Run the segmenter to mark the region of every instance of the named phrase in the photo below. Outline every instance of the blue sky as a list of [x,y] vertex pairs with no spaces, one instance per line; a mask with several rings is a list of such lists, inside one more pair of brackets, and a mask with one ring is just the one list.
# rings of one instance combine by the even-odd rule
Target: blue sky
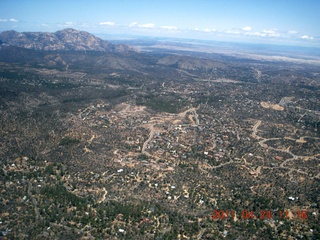
[[23,31],[45,31],[52,32],[69,27],[90,32],[96,34],[120,34],[204,39],[213,40],[285,44],[285,45],[320,46],[320,0],[0,0],[0,31],[10,30]]

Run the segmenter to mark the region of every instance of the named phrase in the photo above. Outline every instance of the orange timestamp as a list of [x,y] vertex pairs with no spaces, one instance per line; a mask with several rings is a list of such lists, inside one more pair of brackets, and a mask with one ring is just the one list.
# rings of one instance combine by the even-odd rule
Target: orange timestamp
[[237,214],[234,210],[213,210],[211,217],[211,219],[215,220],[220,219],[218,220],[229,219],[235,219],[235,215],[239,220],[239,218],[244,220],[251,219],[255,219],[264,220],[273,219],[274,215],[281,219],[293,219],[293,218],[305,220],[308,219],[307,211],[305,210],[299,210],[295,212],[292,212],[287,210],[281,211],[283,210],[276,211],[264,210],[260,210],[258,214],[254,211],[242,210],[241,214]]

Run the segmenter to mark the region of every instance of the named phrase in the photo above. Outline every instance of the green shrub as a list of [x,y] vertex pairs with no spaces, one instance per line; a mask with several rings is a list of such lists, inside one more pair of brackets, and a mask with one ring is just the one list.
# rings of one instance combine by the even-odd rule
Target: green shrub
[[69,137],[65,137],[60,140],[60,145],[64,146],[69,145],[80,143],[80,140]]

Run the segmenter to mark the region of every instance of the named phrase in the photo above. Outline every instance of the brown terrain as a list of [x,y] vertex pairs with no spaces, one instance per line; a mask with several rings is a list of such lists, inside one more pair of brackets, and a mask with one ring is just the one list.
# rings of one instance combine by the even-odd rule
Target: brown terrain
[[[262,60],[225,53],[205,53],[201,51],[183,51],[155,48],[147,53],[133,51],[136,47],[129,47],[107,43],[85,32],[67,29],[54,33],[28,33],[6,32],[1,34],[0,63],[0,158],[1,162],[0,175],[0,239],[259,239],[319,239],[320,164],[319,67],[312,62],[295,62],[282,58]],[[39,37],[56,41],[53,45]]]

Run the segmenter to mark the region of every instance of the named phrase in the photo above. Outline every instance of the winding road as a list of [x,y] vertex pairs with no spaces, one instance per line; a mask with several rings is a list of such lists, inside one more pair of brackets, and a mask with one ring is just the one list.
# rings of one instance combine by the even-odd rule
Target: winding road
[[151,155],[147,152],[146,151],[147,146],[154,136],[155,132],[153,124],[152,126],[151,124],[149,128],[150,130],[149,137],[143,144],[143,146],[141,152],[141,153],[149,156]]
[[[176,119],[177,117],[181,118],[185,118],[186,114],[190,112],[193,114],[192,118],[194,118],[194,121],[189,121],[193,124],[199,125],[200,123],[198,115],[196,112],[198,108],[190,108],[172,117],[168,118],[168,116],[162,117],[153,117],[153,118],[149,123],[148,125],[150,130],[148,139],[144,142],[141,151],[141,153],[151,157],[158,158],[158,157],[152,155],[146,151],[148,145],[153,138],[155,134],[155,132],[154,125],[159,123],[161,122],[170,121],[175,122],[173,121],[178,119]],[[152,125],[151,123],[152,121]]]
[[[281,149],[268,146],[266,142],[274,140],[279,140],[282,138],[263,138],[257,135],[258,129],[262,122],[261,120],[258,120],[254,125],[252,128],[252,132],[251,136],[259,141],[260,139],[259,144],[261,147],[279,152],[286,153],[292,156],[292,157],[287,159],[280,164],[278,168],[287,169],[291,172],[294,171],[307,175],[308,175],[308,173],[299,169],[284,166],[289,162],[294,160],[301,159],[312,158],[320,156],[320,154],[318,154],[311,156],[302,156],[293,154],[289,149],[290,148],[285,149]],[[320,138],[314,137],[304,136],[306,137],[302,137],[303,139],[308,138],[316,139],[320,140]],[[319,179],[320,173],[315,176],[315,177]]]

